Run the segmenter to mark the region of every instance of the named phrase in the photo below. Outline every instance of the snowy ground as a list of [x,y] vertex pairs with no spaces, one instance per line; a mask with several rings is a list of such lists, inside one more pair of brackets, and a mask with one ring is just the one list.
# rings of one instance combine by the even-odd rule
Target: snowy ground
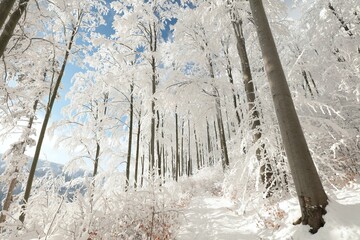
[[216,240],[255,240],[259,239],[300,240],[308,239],[315,240],[360,240],[360,184],[354,183],[341,190],[335,191],[327,191],[331,200],[327,210],[328,212],[325,217],[326,224],[317,234],[312,235],[308,232],[310,227],[301,225],[293,226],[292,222],[298,218],[300,213],[298,207],[297,199],[294,198],[277,203],[271,207],[261,206],[256,210],[249,212],[244,215],[238,213],[238,207],[231,201],[219,196],[215,196],[208,194],[203,194],[203,196],[195,196],[191,201],[188,207],[184,212],[182,224],[176,238],[178,240],[203,240],[207,239]]

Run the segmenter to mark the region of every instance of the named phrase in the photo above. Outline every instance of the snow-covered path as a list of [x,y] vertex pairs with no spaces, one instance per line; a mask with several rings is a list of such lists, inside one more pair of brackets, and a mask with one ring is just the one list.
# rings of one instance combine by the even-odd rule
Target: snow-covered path
[[[190,204],[183,212],[182,223],[175,240],[258,240],[262,239],[271,240],[302,240],[306,239],[317,240],[360,240],[360,218],[358,213],[360,212],[360,184],[354,183],[336,191],[332,190],[328,190],[328,194],[330,201],[326,209],[327,213],[324,217],[326,224],[317,234],[313,235],[309,233],[309,226],[305,225],[297,225],[295,226],[291,223],[300,215],[298,203],[296,198],[285,199],[276,203],[277,213],[282,213],[276,216],[270,214],[269,209],[260,205],[255,209],[244,215],[239,215],[233,210],[238,209],[230,200],[220,197],[209,195],[200,195],[192,198]],[[268,228],[264,222],[279,224],[276,228],[272,227]]]
[[260,239],[254,231],[256,231],[256,223],[247,222],[244,218],[244,216],[239,216],[232,208],[235,206],[228,200],[220,197],[208,196],[199,196],[192,199],[189,207],[184,212],[183,222],[176,239],[179,240],[231,240],[253,240]]

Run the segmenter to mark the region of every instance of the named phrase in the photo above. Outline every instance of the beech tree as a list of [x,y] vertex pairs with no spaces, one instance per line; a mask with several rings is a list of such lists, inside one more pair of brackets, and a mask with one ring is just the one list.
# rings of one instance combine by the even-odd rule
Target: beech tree
[[328,199],[321,182],[309,150],[294,106],[291,95],[275,44],[262,2],[262,0],[251,0],[250,5],[256,26],[264,63],[269,82],[283,142],[289,163],[300,205],[302,215],[298,222],[311,226],[311,233],[316,233],[325,223],[322,216],[326,213],[325,207],[328,205]]

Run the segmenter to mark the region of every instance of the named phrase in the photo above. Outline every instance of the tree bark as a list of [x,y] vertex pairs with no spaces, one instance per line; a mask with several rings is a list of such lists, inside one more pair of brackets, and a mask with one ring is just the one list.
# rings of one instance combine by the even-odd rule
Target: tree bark
[[[261,129],[261,125],[259,112],[255,104],[256,99],[255,88],[253,82],[251,70],[247,52],[245,40],[243,32],[242,23],[242,19],[236,19],[235,14],[232,14],[232,23],[235,34],[237,41],[237,49],[241,64],[243,79],[244,86],[246,94],[248,106],[248,110],[251,115],[251,129],[253,132],[253,141],[254,145],[262,136]],[[269,189],[271,185],[272,175],[272,168],[269,162],[268,158],[266,158],[264,163],[260,166],[260,175],[263,185],[264,183],[268,193],[270,193]],[[259,147],[256,151],[256,156],[259,162],[261,162],[261,148]],[[266,195],[270,196],[271,194]],[[263,148],[265,147],[263,144]]]
[[151,171],[154,171],[155,163],[155,100],[154,96],[156,92],[157,78],[157,73],[156,60],[154,56],[157,50],[157,32],[155,27],[155,23],[151,24],[149,24],[149,34],[150,32],[149,38],[150,42],[149,43],[150,47],[150,51],[154,54],[151,57],[152,79],[152,90],[151,111],[151,115],[152,113],[151,122],[151,127],[150,148],[150,161]]
[[[157,157],[157,165],[158,177],[161,178],[162,178],[162,159],[160,141],[158,137],[156,141]],[[159,111],[156,111],[157,117],[157,121],[156,132],[159,133],[160,125],[160,116]]]
[[325,224],[322,216],[326,213],[325,208],[328,203],[328,199],[321,182],[306,142],[293,102],[291,95],[271,31],[265,12],[263,5],[261,0],[250,0],[250,6],[254,19],[261,49],[264,63],[273,99],[277,117],[283,142],[293,178],[301,209],[302,216],[299,222],[311,226],[311,233],[315,233]]
[[178,115],[176,111],[175,114],[175,127],[176,131],[175,136],[175,180],[178,181],[180,169],[180,165],[179,150],[179,145],[178,122]]
[[[207,127],[207,141],[208,157],[208,165],[211,165],[211,163],[213,160],[213,151],[211,137],[210,132],[210,128],[208,120],[206,121]],[[203,161],[202,167],[205,163]]]
[[0,30],[1,30],[6,20],[9,15],[12,8],[15,3],[16,0],[2,0],[0,3]]
[[[223,122],[223,118],[221,108],[220,95],[218,91],[214,85],[213,87],[215,99],[216,117],[218,125],[219,130],[219,134],[221,151],[221,158],[224,171],[225,169],[229,167],[229,159],[228,155],[226,139],[224,127]],[[213,79],[215,79],[215,76],[212,61],[210,56],[208,55],[207,57],[209,66],[210,76]],[[214,122],[214,128],[216,132],[216,125]]]
[[9,41],[13,35],[16,26],[20,19],[22,15],[25,11],[29,0],[20,0],[18,8],[12,13],[3,30],[0,36],[0,58],[2,57],[7,46]]
[[43,141],[45,136],[47,125],[50,118],[52,109],[56,99],[57,94],[67,63],[68,58],[70,54],[70,51],[73,45],[75,37],[80,25],[82,17],[82,12],[80,11],[78,16],[77,23],[73,28],[69,43],[68,43],[63,62],[57,79],[54,88],[51,92],[51,97],[47,105],[44,121],[42,125],[37,144],[33,160],[29,174],[26,187],[25,189],[24,198],[22,202],[22,211],[20,215],[19,220],[23,223],[25,219],[25,213],[26,205],[29,199],[35,173],[36,168],[39,158]]
[[226,49],[224,49],[224,52],[226,60],[226,71],[229,78],[229,81],[232,86],[233,102],[234,107],[237,121],[238,125],[239,127],[241,123],[241,118],[239,112],[238,106],[236,93],[235,92],[235,88],[232,71],[232,68],[229,56],[229,51],[226,47]]
[[138,165],[139,157],[140,141],[141,125],[141,112],[140,110],[139,117],[137,125],[137,143],[136,148],[135,165],[135,175],[134,188],[137,188],[138,172]]
[[128,144],[127,160],[126,171],[126,191],[129,186],[130,182],[130,166],[131,160],[132,142],[133,123],[133,95],[134,85],[132,82],[130,85],[130,113],[129,111],[130,119],[129,127]]

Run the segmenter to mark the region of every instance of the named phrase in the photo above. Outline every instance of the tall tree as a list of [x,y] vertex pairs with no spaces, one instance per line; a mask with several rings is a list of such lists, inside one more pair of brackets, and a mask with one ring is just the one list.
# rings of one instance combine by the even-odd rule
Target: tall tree
[[129,124],[129,128],[128,147],[127,159],[126,170],[126,187],[128,187],[130,183],[130,169],[132,145],[133,124],[133,115],[134,109],[133,102],[134,104],[133,98],[134,100],[133,95],[134,85],[135,84],[131,83],[130,88],[130,106],[129,113],[130,117]]
[[53,89],[50,94],[50,98],[46,108],[46,111],[43,123],[41,129],[37,144],[33,160],[29,174],[26,186],[23,200],[22,205],[22,211],[19,220],[24,223],[25,217],[25,213],[26,205],[29,199],[34,178],[36,169],[40,154],[46,130],[56,98],[65,70],[70,53],[72,47],[75,42],[75,37],[78,31],[80,26],[83,13],[79,9],[76,23],[73,27],[71,35],[65,52],[64,59]]
[[262,156],[261,152],[265,150],[265,144],[260,145],[259,142],[261,138],[262,134],[262,128],[260,120],[260,114],[257,108],[256,103],[256,96],[254,83],[251,71],[250,64],[246,47],[245,39],[243,31],[243,21],[240,16],[236,13],[236,9],[232,8],[230,11],[232,25],[233,27],[237,43],[236,45],[241,64],[242,74],[244,87],[248,106],[248,110],[251,115],[251,129],[253,132],[253,142],[254,144],[258,143],[258,147],[256,150],[256,156],[258,160],[261,164],[260,170],[260,174],[262,182],[266,185],[267,192],[268,192],[267,196],[270,196],[271,192],[269,189],[271,185],[272,177],[272,168],[267,157],[264,164],[262,161]]
[[328,204],[328,200],[310,153],[297,115],[291,95],[281,63],[273,37],[263,5],[262,0],[250,0],[250,5],[256,26],[266,72],[268,79],[280,128],[281,135],[289,163],[300,205],[302,215],[298,222],[311,227],[311,232],[316,233],[324,224],[323,215],[326,213],[325,208]]

